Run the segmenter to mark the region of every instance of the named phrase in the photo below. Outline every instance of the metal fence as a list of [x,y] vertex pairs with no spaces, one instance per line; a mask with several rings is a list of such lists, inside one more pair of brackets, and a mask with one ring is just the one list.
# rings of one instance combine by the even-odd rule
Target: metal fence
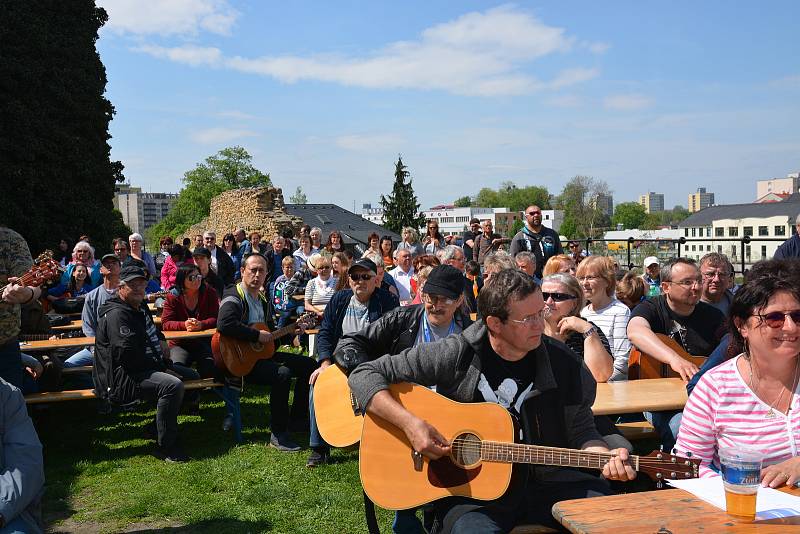
[[[595,239],[589,238],[582,241],[584,248],[592,254],[613,257],[619,262],[620,266],[630,269],[641,268],[645,257],[654,256],[662,262],[675,257],[691,257],[702,256],[710,252],[722,252],[727,256],[733,265],[736,273],[743,273],[751,266],[759,261],[772,258],[771,254],[764,254],[764,248],[753,253],[753,245],[762,242],[772,242],[783,243],[787,238],[769,238],[745,236],[739,238],[691,238],[681,237],[677,239],[640,239],[628,236],[627,240],[613,239]],[[688,247],[694,243],[702,243],[707,249],[688,253]],[[725,249],[725,243],[735,246]]]

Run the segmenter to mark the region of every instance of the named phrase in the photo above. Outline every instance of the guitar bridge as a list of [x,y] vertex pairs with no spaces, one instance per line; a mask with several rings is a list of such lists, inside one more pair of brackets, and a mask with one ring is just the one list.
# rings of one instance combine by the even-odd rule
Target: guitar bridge
[[359,402],[351,390],[350,393],[350,401],[352,409],[355,416],[358,416],[362,414],[362,411]]
[[421,472],[424,464],[422,454],[414,450],[411,451],[412,460],[414,464],[414,468],[416,472]]

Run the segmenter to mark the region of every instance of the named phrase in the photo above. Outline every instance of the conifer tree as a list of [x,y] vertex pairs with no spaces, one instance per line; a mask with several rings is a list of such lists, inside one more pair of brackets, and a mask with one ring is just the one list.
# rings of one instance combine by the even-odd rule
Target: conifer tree
[[381,203],[383,210],[383,226],[396,233],[401,233],[403,227],[411,227],[419,230],[425,223],[425,218],[419,211],[420,206],[414,193],[409,172],[399,156],[395,166],[395,179],[392,192],[388,197],[381,195]]

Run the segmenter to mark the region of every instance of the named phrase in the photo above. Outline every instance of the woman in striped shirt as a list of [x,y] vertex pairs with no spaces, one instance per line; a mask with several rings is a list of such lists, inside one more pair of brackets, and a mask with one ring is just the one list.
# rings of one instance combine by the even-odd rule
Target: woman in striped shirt
[[715,476],[720,467],[718,451],[722,447],[741,447],[755,449],[763,453],[762,485],[773,487],[792,485],[800,481],[800,459],[797,454],[800,443],[800,397],[797,392],[800,369],[800,264],[793,260],[770,260],[754,265],[745,284],[736,294],[729,311],[732,345],[743,348],[741,353],[704,374],[695,387],[685,407],[676,447],[680,454],[690,453],[701,460],[700,477]]

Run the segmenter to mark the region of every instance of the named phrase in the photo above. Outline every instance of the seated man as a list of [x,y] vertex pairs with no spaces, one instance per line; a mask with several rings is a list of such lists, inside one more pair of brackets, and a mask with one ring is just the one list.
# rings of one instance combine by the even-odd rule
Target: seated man
[[[245,379],[256,384],[271,386],[270,397],[271,429],[270,445],[282,452],[296,452],[301,449],[293,440],[289,432],[291,426],[298,428],[305,426],[308,413],[309,377],[317,366],[313,359],[292,353],[276,352],[271,359],[258,361]],[[271,302],[261,290],[271,267],[264,256],[254,253],[243,259],[241,270],[241,282],[228,288],[220,304],[217,328],[220,334],[249,342],[276,343],[271,333],[251,326],[259,323],[267,325],[270,330],[274,330],[274,310]],[[290,416],[288,400],[292,378],[297,378]]]
[[[345,334],[359,331],[377,320],[385,314],[400,306],[396,297],[379,287],[378,269],[374,262],[366,258],[362,258],[353,262],[348,271],[350,289],[343,289],[334,294],[326,308],[317,338],[317,357],[321,368],[312,375],[309,382],[312,386],[320,372],[330,365],[334,350],[340,338]],[[310,443],[312,450],[307,463],[307,467],[314,467],[327,462],[330,447],[324,441],[319,433],[314,411],[312,390],[309,402],[311,412],[310,421],[311,426]]]
[[[361,364],[350,374],[349,384],[362,407],[404,431],[413,449],[433,460],[450,453],[450,443],[434,427],[400,405],[387,390],[390,383],[407,382],[436,387],[437,392],[453,400],[466,403],[484,401],[502,404],[520,423],[524,443],[609,452],[594,425],[591,408],[594,399],[584,397],[582,380],[593,380],[578,358],[564,344],[543,336],[544,320],[544,302],[539,286],[526,274],[515,269],[499,271],[479,295],[479,308],[484,319],[473,324],[463,332],[432,343],[421,344],[395,355],[389,355]],[[552,505],[560,500],[607,494],[612,492],[606,480],[582,471],[518,464],[516,483],[498,500],[481,502],[465,498],[450,498],[434,503],[434,532],[507,532],[523,521],[557,526],[550,512]],[[603,467],[603,476],[608,479],[629,480],[635,477],[633,469],[625,463],[628,457],[626,449],[615,449],[615,458]]]
[[154,455],[169,462],[186,462],[188,458],[178,443],[178,426],[177,417],[184,395],[183,379],[198,379],[199,375],[194,370],[180,366],[173,366],[169,358],[169,348],[163,335],[156,327],[144,298],[147,281],[146,270],[133,266],[121,269],[118,293],[100,307],[99,314],[100,318],[96,334],[93,376],[97,396],[105,401],[118,404],[126,404],[141,398],[158,401],[155,423],[159,448]]
[[[687,383],[698,371],[697,365],[682,358],[655,335],[663,334],[673,338],[691,355],[706,356],[711,354],[724,334],[724,314],[710,305],[700,301],[702,284],[701,274],[693,259],[674,258],[662,266],[660,274],[662,294],[643,301],[634,308],[627,326],[628,338],[639,350],[660,362],[667,364]],[[665,451],[673,448],[680,424],[680,411],[652,412],[652,423],[660,434]]]
[[0,379],[0,532],[27,533],[43,532],[40,503],[45,481],[43,465],[42,446],[27,411],[25,401],[20,391],[1,378]]

